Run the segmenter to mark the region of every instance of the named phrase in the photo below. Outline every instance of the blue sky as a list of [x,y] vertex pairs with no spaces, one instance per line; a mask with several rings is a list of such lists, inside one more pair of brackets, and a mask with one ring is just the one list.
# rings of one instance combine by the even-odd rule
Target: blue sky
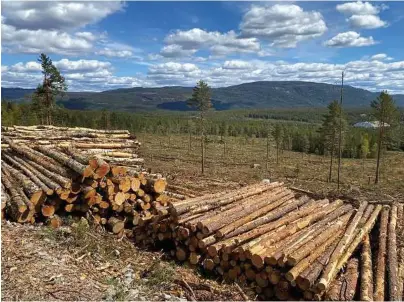
[[212,86],[217,87],[261,80],[296,80],[335,83],[339,81],[342,70],[346,71],[346,84],[375,91],[386,89],[394,93],[404,93],[404,2],[184,2],[27,2],[10,1],[2,3],[2,87],[35,87],[41,80],[40,68],[36,60],[40,52],[47,53],[66,77],[71,91],[99,91],[124,87],[142,86],[147,87],[175,85],[193,86],[199,79],[204,79]]

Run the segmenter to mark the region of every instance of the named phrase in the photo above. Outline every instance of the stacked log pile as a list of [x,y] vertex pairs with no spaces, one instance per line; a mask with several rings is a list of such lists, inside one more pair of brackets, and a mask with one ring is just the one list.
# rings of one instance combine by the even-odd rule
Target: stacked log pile
[[[398,298],[400,294],[400,281],[397,262],[397,246],[395,237],[400,207],[363,202],[357,207],[339,200],[316,200],[304,195],[299,197],[280,183],[267,183],[263,182],[233,191],[193,198],[170,204],[170,211],[160,211],[160,218],[137,230],[136,239],[138,243],[169,247],[172,256],[193,266],[199,265],[208,272],[216,274],[229,281],[234,281],[250,286],[261,299],[301,300],[371,300],[377,297],[381,300],[389,300]],[[373,272],[373,263],[372,250],[378,250],[380,255],[376,259],[374,265],[377,269]],[[378,233],[376,240],[369,239],[373,229]],[[382,248],[374,248],[379,243]],[[386,296],[379,296],[382,291]]]
[[171,195],[182,197],[178,194],[166,192],[166,181],[161,175],[147,173],[138,165],[144,160],[137,157],[138,141],[125,130],[99,130],[80,128],[63,128],[51,126],[39,126],[27,127],[15,126],[3,129],[2,142],[1,178],[2,182],[2,214],[15,221],[22,222],[47,221],[56,226],[60,224],[59,214],[71,213],[88,214],[98,223],[107,225],[115,234],[123,232],[124,225],[131,226],[145,223],[158,213],[159,209],[167,207]]

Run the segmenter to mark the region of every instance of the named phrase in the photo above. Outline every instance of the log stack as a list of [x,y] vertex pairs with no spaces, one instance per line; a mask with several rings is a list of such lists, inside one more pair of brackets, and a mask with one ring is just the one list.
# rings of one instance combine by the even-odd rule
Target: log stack
[[[316,200],[304,195],[299,196],[280,183],[267,183],[263,182],[236,190],[209,195],[171,203],[169,212],[160,212],[159,220],[154,221],[137,231],[136,240],[139,244],[150,244],[167,248],[173,257],[192,266],[201,266],[205,271],[220,276],[225,280],[244,284],[254,289],[260,299],[296,300],[301,299],[310,300],[372,300],[380,290],[387,293],[381,300],[390,300],[399,296],[399,268],[397,268],[397,246],[394,235],[398,227],[396,213],[400,211],[394,206],[363,202],[357,207],[341,200]],[[372,251],[378,243],[383,242],[383,238],[389,242],[381,252],[385,256],[376,261],[375,267],[386,266],[381,284],[377,276],[373,277],[372,260]],[[374,238],[369,235],[376,232],[381,235]],[[390,214],[393,218],[387,218],[385,213]]]
[[15,126],[2,129],[2,159],[1,163],[2,185],[2,214],[14,221],[23,222],[47,221],[56,226],[60,224],[59,216],[68,213],[89,215],[98,223],[106,225],[115,233],[123,233],[123,227],[141,224],[150,219],[161,209],[166,207],[173,194],[177,197],[182,197],[178,194],[166,192],[166,181],[161,175],[147,173],[139,164],[144,161],[136,155],[140,143],[126,130],[98,130],[82,128],[65,128],[50,126],[35,126],[29,127]]

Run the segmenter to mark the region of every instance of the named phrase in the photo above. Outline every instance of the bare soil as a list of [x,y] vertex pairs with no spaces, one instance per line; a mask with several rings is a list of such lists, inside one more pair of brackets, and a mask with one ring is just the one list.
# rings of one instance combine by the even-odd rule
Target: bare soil
[[1,300],[6,301],[26,300],[31,301],[58,300],[68,301],[91,300],[128,300],[161,301],[166,300],[175,301],[198,300],[242,300],[241,294],[234,285],[224,284],[205,278],[194,269],[178,265],[171,261],[164,260],[161,253],[144,251],[136,248],[133,243],[124,238],[119,239],[103,230],[96,230],[88,226],[83,226],[83,222],[73,223],[73,227],[64,227],[58,230],[54,230],[44,226],[24,225],[7,222],[2,222],[2,251],[1,255],[2,265],[1,269],[2,277]]

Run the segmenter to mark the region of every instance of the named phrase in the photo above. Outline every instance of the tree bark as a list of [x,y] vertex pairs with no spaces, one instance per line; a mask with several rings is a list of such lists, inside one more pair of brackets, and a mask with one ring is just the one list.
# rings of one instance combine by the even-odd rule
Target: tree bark
[[378,245],[378,252],[376,261],[375,284],[374,293],[374,297],[375,301],[384,301],[385,297],[386,265],[386,253],[387,233],[389,217],[389,208],[384,207],[381,215],[379,232]]

